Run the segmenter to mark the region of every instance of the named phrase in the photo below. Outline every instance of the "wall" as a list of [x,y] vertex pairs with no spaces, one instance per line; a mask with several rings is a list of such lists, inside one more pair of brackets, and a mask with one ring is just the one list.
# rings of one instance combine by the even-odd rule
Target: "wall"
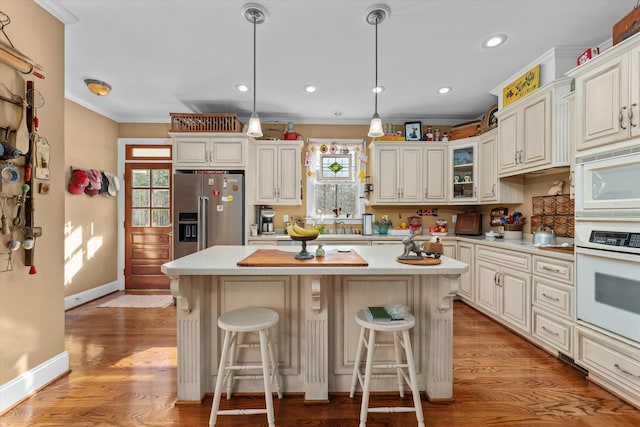
[[[42,237],[37,239],[34,258],[37,274],[28,275],[29,268],[24,266],[23,251],[16,251],[13,261],[13,271],[0,273],[0,386],[0,407],[5,407],[10,391],[6,388],[9,382],[60,355],[61,364],[46,373],[46,382],[51,380],[68,368],[68,360],[64,356],[64,233],[65,225],[63,201],[66,181],[64,123],[64,27],[61,23],[32,1],[18,0],[0,0],[0,10],[11,17],[12,23],[5,29],[16,47],[44,67],[46,79],[31,78],[45,99],[45,106],[37,111],[40,121],[39,134],[46,137],[51,147],[50,168],[51,172],[50,191],[47,195],[34,192],[35,222],[44,229]],[[4,235],[0,243],[0,262],[4,268],[7,261]],[[42,377],[35,375],[29,378],[25,386],[37,386]],[[2,191],[17,193],[20,189],[4,187]]]
[[[76,195],[65,190],[65,209],[66,213],[65,234],[65,272],[64,285],[65,297],[115,281],[117,277],[117,198],[100,195],[91,196],[84,194]],[[117,149],[118,127],[117,123],[77,104],[67,100],[65,104],[65,139],[67,146],[65,164],[65,177],[67,183],[71,175],[71,168],[86,169],[94,169],[117,174]]]

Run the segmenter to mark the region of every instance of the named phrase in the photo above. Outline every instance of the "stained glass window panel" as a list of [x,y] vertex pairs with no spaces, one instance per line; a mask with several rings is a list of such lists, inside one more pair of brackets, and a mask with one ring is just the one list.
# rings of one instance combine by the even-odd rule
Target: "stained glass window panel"
[[345,155],[321,155],[321,167],[320,180],[338,180],[342,181],[351,180],[354,178],[352,163],[352,157],[349,153]]
[[132,206],[135,208],[146,207],[150,207],[150,190],[144,189],[132,189]]
[[132,209],[132,227],[150,227],[150,215],[148,209]]

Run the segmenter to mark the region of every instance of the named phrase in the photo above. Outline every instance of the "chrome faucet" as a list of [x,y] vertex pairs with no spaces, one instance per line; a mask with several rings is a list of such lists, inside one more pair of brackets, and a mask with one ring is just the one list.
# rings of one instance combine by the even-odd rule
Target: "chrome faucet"
[[333,223],[333,234],[338,234],[337,231],[337,225],[342,224],[343,226],[342,230],[342,234],[345,234],[345,230],[344,226],[345,222],[343,221],[338,221],[336,218]]

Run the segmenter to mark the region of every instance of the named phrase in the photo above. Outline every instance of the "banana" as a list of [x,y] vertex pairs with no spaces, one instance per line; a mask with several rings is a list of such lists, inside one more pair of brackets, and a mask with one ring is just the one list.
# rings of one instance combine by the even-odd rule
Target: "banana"
[[291,224],[294,231],[298,236],[307,237],[317,237],[319,233],[319,230],[315,229],[308,229],[298,226],[295,222]]
[[297,234],[293,228],[293,222],[286,227],[287,234],[290,236],[299,237],[301,236]]

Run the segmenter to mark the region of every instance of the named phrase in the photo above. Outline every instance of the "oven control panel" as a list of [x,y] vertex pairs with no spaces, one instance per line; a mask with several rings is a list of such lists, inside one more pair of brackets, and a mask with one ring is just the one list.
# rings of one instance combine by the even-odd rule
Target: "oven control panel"
[[589,242],[611,246],[635,248],[640,248],[640,233],[613,232],[607,231],[593,230],[590,235]]

